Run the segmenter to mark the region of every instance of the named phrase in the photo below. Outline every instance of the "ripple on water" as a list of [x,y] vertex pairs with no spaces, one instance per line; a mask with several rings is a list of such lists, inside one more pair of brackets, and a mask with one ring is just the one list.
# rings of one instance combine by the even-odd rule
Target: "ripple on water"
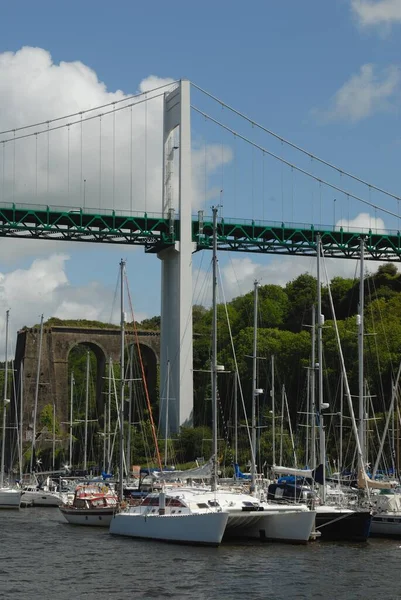
[[401,553],[400,542],[373,540],[361,545],[334,544],[317,542],[306,546],[295,546],[275,544],[260,544],[223,545],[219,549],[177,546],[154,542],[134,540],[111,536],[103,529],[74,527],[64,523],[58,509],[32,508],[20,511],[0,512],[0,598],[19,600],[41,600],[45,599],[66,600],[83,597],[88,600],[104,597],[108,599],[166,599],[170,598],[198,600],[267,600],[309,599],[364,600],[395,600],[401,598],[401,585],[397,581]]

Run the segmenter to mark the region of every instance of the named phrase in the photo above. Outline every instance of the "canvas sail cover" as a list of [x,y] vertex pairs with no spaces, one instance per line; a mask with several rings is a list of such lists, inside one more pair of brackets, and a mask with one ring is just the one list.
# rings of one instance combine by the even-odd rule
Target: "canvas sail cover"
[[287,475],[298,476],[306,478],[313,478],[313,471],[310,469],[305,469],[289,468],[287,467],[274,465],[272,468],[273,471],[282,475]]
[[395,486],[391,482],[387,482],[371,480],[361,468],[358,473],[358,488],[363,489],[367,487],[371,489],[390,489]]

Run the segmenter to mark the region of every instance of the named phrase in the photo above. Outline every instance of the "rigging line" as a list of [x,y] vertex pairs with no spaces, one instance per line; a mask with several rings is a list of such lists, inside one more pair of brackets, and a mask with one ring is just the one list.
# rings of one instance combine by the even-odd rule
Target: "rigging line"
[[[233,335],[229,318],[227,304],[224,292],[224,288],[222,284],[222,280],[221,271],[218,264],[218,273],[225,312],[229,334],[231,347],[233,353],[233,357],[235,368],[236,373],[239,372],[238,368],[238,364],[237,357],[235,352]],[[238,376],[238,388],[241,399],[243,411],[244,411],[244,418],[249,441],[252,460],[255,461],[255,456],[251,438],[251,434],[245,404],[242,386],[240,379]]]
[[368,182],[348,172],[325,160],[320,158],[316,155],[293,143],[251,119],[246,115],[228,105],[205,90],[196,85],[195,83],[191,82],[191,85],[212,99],[238,116],[249,122],[253,126],[258,128],[289,146],[328,167],[358,182],[371,187],[376,190],[395,199],[400,200],[400,197]]
[[[36,132],[30,133],[24,135],[16,136],[15,139],[25,139],[36,135],[40,135],[48,131],[54,131],[71,126],[78,124],[81,122],[87,122],[100,117],[100,116],[104,116],[130,108],[130,107],[139,105],[148,100],[141,100],[134,103],[108,111],[99,114],[93,115],[84,119],[82,118],[82,114],[80,119],[75,121],[70,122],[62,125],[58,125],[47,129]],[[12,137],[0,141],[6,143],[14,140],[14,138]],[[159,94],[151,98],[155,99],[164,95],[165,94]]]
[[140,364],[142,380],[144,385],[145,393],[146,400],[151,428],[154,442],[155,446],[156,454],[158,465],[161,471],[163,470],[162,465],[161,457],[158,444],[156,429],[153,417],[153,413],[151,405],[149,393],[146,378],[145,370],[141,352],[138,331],[137,326],[135,320],[132,301],[130,291],[128,284],[127,276],[125,274],[125,281],[127,288],[127,293],[132,316],[134,335]]
[[[329,187],[354,199],[394,217],[397,217],[397,214],[393,212],[369,202],[364,199],[327,181],[319,178],[281,157],[277,155],[230,128],[194,106],[190,106],[194,110],[212,122],[222,127],[244,141],[253,146],[277,160],[303,174]],[[398,198],[395,195],[394,198]]]
[[[113,105],[132,100],[159,90],[173,85],[178,83],[178,79],[169,83],[167,83],[152,89],[145,92],[141,92],[127,97],[123,99],[112,101],[106,104],[100,105],[93,108],[87,109],[52,119],[23,126],[13,129],[6,130],[0,131],[0,135],[11,133],[14,131],[20,131],[31,128],[37,127],[48,124],[85,114],[108,107]],[[128,108],[127,106],[122,108]]]

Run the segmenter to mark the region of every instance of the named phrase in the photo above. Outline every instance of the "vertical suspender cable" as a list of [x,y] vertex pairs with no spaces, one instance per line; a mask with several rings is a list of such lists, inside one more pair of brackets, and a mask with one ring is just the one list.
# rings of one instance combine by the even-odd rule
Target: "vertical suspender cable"
[[99,120],[99,196],[99,208],[101,208],[102,202],[102,115],[100,115]]
[[112,193],[113,201],[113,209],[115,209],[115,105],[113,105],[113,139],[112,143],[113,161],[112,170],[113,168],[112,177],[112,185],[113,189]]
[[132,213],[133,189],[133,128],[132,109],[132,105],[130,108],[130,213]]

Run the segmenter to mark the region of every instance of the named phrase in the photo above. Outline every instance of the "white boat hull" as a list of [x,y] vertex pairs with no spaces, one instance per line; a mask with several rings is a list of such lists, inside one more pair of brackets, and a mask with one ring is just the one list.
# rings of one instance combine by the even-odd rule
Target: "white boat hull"
[[21,490],[16,490],[9,488],[2,488],[0,491],[0,509],[19,509],[21,500]]
[[108,508],[104,510],[88,509],[75,509],[71,507],[64,507],[60,506],[59,509],[68,523],[75,525],[103,527],[109,527],[113,517],[114,509]]
[[370,535],[375,536],[392,537],[396,537],[401,538],[401,513],[396,514],[389,512],[391,513],[380,513],[380,515],[374,515],[372,519],[370,531]]
[[316,512],[312,511],[280,511],[278,512],[262,511],[258,512],[242,513],[240,512],[229,514],[225,537],[230,538],[256,539],[263,541],[276,541],[296,543],[307,543],[314,528]]
[[62,503],[62,498],[58,495],[46,492],[36,491],[38,492],[25,491],[23,495],[23,503],[32,506],[59,507]]
[[138,538],[143,538],[171,542],[189,544],[196,544],[216,546],[220,544],[225,530],[229,514],[225,512],[216,512],[197,514],[173,514],[162,515],[156,514],[146,515],[138,513],[122,512],[115,515],[110,524],[110,534]]

